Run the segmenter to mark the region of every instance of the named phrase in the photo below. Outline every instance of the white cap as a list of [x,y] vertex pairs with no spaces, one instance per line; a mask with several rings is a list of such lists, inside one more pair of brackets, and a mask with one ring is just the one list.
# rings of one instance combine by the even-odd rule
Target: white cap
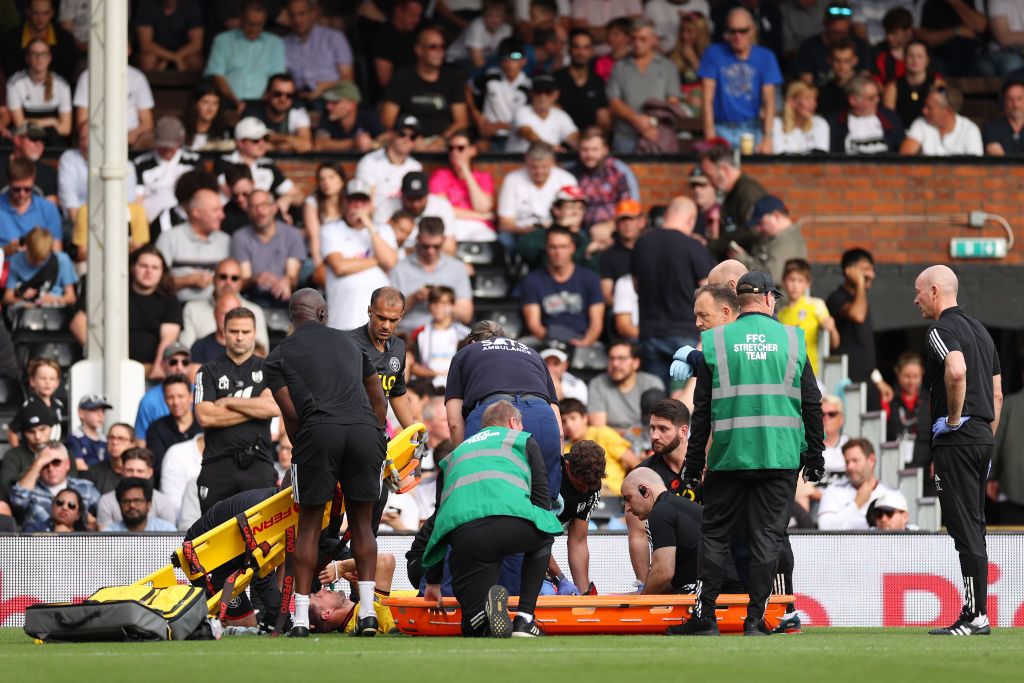
[[899,490],[892,490],[884,493],[873,501],[874,510],[885,509],[903,511],[908,511],[908,505],[904,495]]
[[261,139],[268,134],[268,130],[266,126],[259,118],[249,116],[242,119],[236,124],[234,131],[234,138],[237,140],[256,140]]
[[568,355],[563,351],[556,348],[546,348],[540,352],[540,356],[545,360],[550,357],[556,357],[563,363],[568,362]]

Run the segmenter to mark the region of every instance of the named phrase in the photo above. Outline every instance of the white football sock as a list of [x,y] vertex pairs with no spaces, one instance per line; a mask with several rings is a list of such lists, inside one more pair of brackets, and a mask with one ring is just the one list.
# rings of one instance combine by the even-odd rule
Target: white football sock
[[293,626],[300,626],[308,628],[309,624],[308,612],[310,600],[310,595],[294,594],[295,602],[295,612],[293,620]]
[[375,615],[374,604],[374,581],[358,581],[359,607],[358,618],[363,618]]
[[522,612],[517,612],[517,617],[521,618],[528,623],[532,623],[534,618],[533,614],[526,613]]

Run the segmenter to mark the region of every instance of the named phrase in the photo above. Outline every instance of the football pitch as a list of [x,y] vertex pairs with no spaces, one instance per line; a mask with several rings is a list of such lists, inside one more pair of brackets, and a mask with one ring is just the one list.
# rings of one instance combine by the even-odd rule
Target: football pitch
[[752,638],[725,636],[716,638],[620,637],[546,637],[541,639],[465,640],[450,638],[416,638],[394,635],[363,640],[335,634],[301,640],[240,637],[204,642],[36,644],[19,629],[0,629],[0,677],[3,681],[36,683],[73,680],[77,683],[247,681],[307,681],[321,683],[350,680],[378,683],[473,683],[554,681],[558,683],[609,681],[636,683],[651,681],[762,681],[834,683],[971,682],[1024,681],[1024,629],[996,629],[991,637],[960,638],[927,636],[925,629],[812,628],[799,635]]

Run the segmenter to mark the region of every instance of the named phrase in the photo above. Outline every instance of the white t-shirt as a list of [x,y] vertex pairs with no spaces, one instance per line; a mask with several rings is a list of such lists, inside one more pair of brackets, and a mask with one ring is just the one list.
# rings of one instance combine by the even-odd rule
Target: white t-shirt
[[783,132],[782,117],[776,117],[773,124],[773,146],[775,154],[807,154],[815,150],[828,152],[830,145],[830,129],[828,124],[821,116],[813,115],[811,129],[807,132],[796,127],[788,133]]
[[89,39],[90,19],[90,0],[61,0],[58,18],[58,23],[70,22],[72,26],[72,35],[78,42],[88,43]]
[[[378,266],[345,276],[336,276],[329,266],[327,270],[327,280],[328,326],[341,330],[353,329],[367,322],[367,310],[372,292],[379,287],[390,286],[390,280],[384,270]],[[347,258],[373,257],[372,237],[366,229],[353,229],[342,220],[326,222],[321,228],[321,249],[323,257],[336,252]],[[395,236],[390,225],[384,224],[377,228],[382,239],[393,248],[397,248]]]
[[362,156],[356,167],[355,176],[369,183],[373,189],[373,202],[375,207],[374,220],[378,223],[387,222],[394,210],[400,207],[400,201],[402,178],[408,173],[422,170],[422,164],[411,155],[400,164],[395,164],[388,158],[385,147]]
[[438,374],[432,381],[435,387],[442,387],[446,384],[448,371],[451,360],[458,349],[459,342],[468,335],[469,329],[463,325],[456,322],[444,329],[436,329],[432,322],[425,325],[423,329],[417,334],[416,341],[420,358],[423,364]]
[[299,107],[293,107],[288,111],[287,120],[288,135],[294,135],[301,129],[311,127],[311,120],[308,112],[305,108]]
[[197,436],[187,441],[172,445],[166,452],[162,461],[160,488],[161,492],[169,498],[174,506],[174,519],[177,520],[188,483],[195,480],[200,474],[202,463],[202,455],[198,449]]
[[446,196],[435,194],[428,195],[426,205],[421,215],[416,221],[413,229],[409,236],[405,242],[405,246],[410,246],[414,244],[418,234],[419,224],[423,217],[439,217],[444,225],[444,235],[452,235],[454,230],[455,218],[454,209]]
[[486,58],[492,57],[496,52],[501,41],[511,36],[513,29],[508,23],[502,23],[493,34],[488,31],[482,17],[476,17],[448,48],[447,55],[449,61],[469,60],[469,49],[482,49]]
[[541,118],[531,106],[525,106],[518,109],[514,116],[512,124],[512,132],[506,147],[506,152],[513,153],[525,152],[530,147],[530,142],[516,133],[520,127],[528,127],[544,142],[554,147],[562,144],[572,135],[578,132],[578,128],[567,113],[558,107],[552,109],[545,118]]
[[517,226],[549,225],[551,221],[550,208],[558,192],[563,186],[578,186],[576,178],[569,172],[556,166],[552,170],[543,186],[539,188],[535,185],[524,168],[517,169],[509,173],[503,181],[498,200],[498,217],[513,217]]
[[485,84],[482,114],[488,121],[496,123],[507,123],[511,124],[515,116],[516,111],[528,103],[528,96],[527,92],[533,83],[522,71],[514,81],[507,81],[503,76],[487,80]]
[[989,14],[990,18],[1003,17],[1007,19],[1009,31],[1019,32],[1024,31],[1024,4],[1019,0],[989,0]]
[[[139,127],[139,110],[152,110],[154,106],[154,100],[149,84],[142,72],[129,64],[127,68],[127,104],[125,125],[128,131]],[[73,102],[74,107],[88,108],[89,100],[88,70],[84,70],[78,80],[74,91]]]
[[845,473],[845,459],[842,453],[842,446],[849,441],[849,436],[845,434],[841,434],[837,443],[834,447],[826,446],[823,451],[823,455],[825,462],[825,470],[829,473]]
[[866,517],[867,509],[872,501],[884,494],[892,492],[891,488],[879,482],[863,506],[857,507],[855,500],[857,491],[848,480],[829,485],[823,493],[818,507],[818,527],[822,530],[865,530],[869,528]]
[[613,314],[617,315],[626,313],[630,314],[630,320],[634,326],[639,326],[639,311],[638,296],[631,275],[624,275],[617,279],[614,284],[613,293]]
[[648,0],[644,10],[646,15],[655,25],[656,33],[659,39],[659,47],[662,53],[667,54],[672,52],[676,45],[682,16],[692,13],[701,13],[710,23],[710,11],[707,0],[687,0],[683,2],[672,2],[668,0]]
[[980,156],[984,154],[981,132],[976,124],[962,116],[957,114],[953,130],[947,135],[942,135],[937,128],[927,123],[923,117],[916,118],[907,133],[907,137],[916,141],[921,145],[921,156],[937,156],[970,155]]
[[29,119],[34,117],[53,116],[72,112],[71,92],[68,83],[58,74],[52,73],[52,84],[50,97],[46,98],[46,87],[45,82],[36,84],[25,69],[15,73],[7,83],[6,89],[7,105],[9,109],[21,109]]
[[[403,494],[397,494],[390,491],[385,508],[385,512],[392,512],[397,509],[401,523],[407,530],[418,531],[420,524],[420,514],[419,507],[416,496],[411,492]],[[390,525],[382,523],[379,528],[384,531],[395,531]]]
[[877,153],[884,152],[888,150],[881,121],[876,114],[862,117],[850,114],[848,118],[848,133],[844,145],[846,153],[850,154]]

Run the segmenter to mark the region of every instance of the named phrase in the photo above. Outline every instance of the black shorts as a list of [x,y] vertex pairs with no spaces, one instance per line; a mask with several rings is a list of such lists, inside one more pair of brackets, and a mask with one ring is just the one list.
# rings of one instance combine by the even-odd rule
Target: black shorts
[[[239,620],[253,613],[254,610],[246,590],[229,600],[225,616],[229,619]],[[230,574],[242,568],[241,560],[235,559],[210,572],[210,580],[213,586],[214,592],[221,590]],[[208,598],[212,596],[205,579],[201,577],[192,581],[192,585],[204,588]]]
[[374,426],[361,424],[348,425],[316,424],[303,428],[294,447],[291,470],[294,500],[302,505],[322,505],[332,500],[336,483],[340,483],[346,500],[366,502],[376,501],[380,495],[383,466],[386,453],[386,441],[380,429]]

